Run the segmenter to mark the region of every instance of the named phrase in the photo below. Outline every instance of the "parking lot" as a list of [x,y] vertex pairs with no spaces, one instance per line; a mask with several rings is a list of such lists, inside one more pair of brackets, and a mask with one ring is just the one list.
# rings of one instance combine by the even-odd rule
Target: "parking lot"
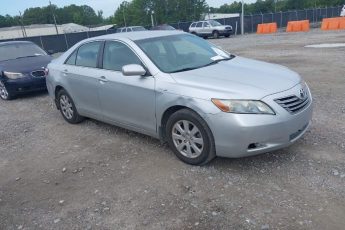
[[279,33],[275,35],[248,35],[210,41],[237,55],[284,65],[298,72],[308,82],[314,97],[314,117],[312,127],[303,138],[290,148],[254,157],[239,159],[217,159],[203,167],[193,167],[178,160],[167,146],[152,138],[89,119],[78,125],[67,124],[46,93],[25,96],[12,101],[0,101],[0,229],[323,229],[344,229],[345,222],[345,48],[304,48],[305,45],[324,43],[345,43],[345,31],[335,32],[324,32],[314,30],[308,33]]

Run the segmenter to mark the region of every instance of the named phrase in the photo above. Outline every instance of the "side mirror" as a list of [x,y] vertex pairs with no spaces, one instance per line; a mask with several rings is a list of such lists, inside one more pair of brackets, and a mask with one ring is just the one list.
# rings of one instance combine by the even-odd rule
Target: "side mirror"
[[128,64],[130,65],[126,65],[122,67],[122,71],[123,75],[128,76],[144,76],[146,74],[146,70],[140,65],[136,64]]

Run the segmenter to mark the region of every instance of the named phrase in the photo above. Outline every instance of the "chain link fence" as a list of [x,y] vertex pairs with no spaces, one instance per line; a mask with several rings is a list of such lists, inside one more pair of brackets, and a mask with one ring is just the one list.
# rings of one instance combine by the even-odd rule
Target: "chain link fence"
[[[244,33],[256,33],[258,23],[259,24],[276,22],[279,28],[283,28],[286,27],[289,21],[304,20],[309,20],[314,27],[317,27],[319,22],[321,22],[323,18],[339,17],[341,12],[342,6],[335,7],[320,8],[300,10],[282,12],[259,14],[244,15]],[[235,17],[232,18],[217,19],[217,21],[224,25],[232,25],[233,29],[236,34],[241,34],[241,21],[240,17]],[[181,30],[188,31],[189,26],[193,22],[180,22],[176,23],[171,23],[172,26],[176,28]]]
[[0,42],[13,41],[31,41],[50,53],[55,53],[64,52],[77,43],[82,40],[89,38],[103,35],[116,33],[116,29],[109,29],[111,30],[91,31],[82,32],[74,33],[70,33],[55,35],[38,36],[32,37],[19,38],[15,39],[11,39],[1,40]]
[[[244,16],[244,33],[256,33],[257,27],[258,24],[276,22],[279,28],[283,28],[286,27],[289,21],[300,20],[309,20],[314,27],[319,27],[319,22],[321,22],[323,18],[339,17],[341,12],[342,6],[336,7],[320,8],[292,11],[271,13],[247,15]],[[95,31],[90,31],[84,32],[53,35],[29,37],[14,39],[0,40],[0,42],[9,41],[30,41],[35,43],[43,49],[51,53],[65,52],[67,50],[75,44],[84,39],[103,35],[116,33],[116,29],[109,29],[111,30]],[[240,34],[241,22],[240,17],[217,19],[217,21],[224,25],[232,25],[235,34]],[[171,23],[170,25],[180,30],[188,32],[189,27],[192,22],[179,22],[177,23]]]

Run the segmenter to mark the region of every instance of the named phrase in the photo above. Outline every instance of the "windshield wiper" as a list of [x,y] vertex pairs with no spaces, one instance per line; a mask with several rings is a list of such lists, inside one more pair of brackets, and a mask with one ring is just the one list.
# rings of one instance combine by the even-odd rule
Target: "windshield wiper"
[[24,58],[33,57],[44,56],[41,54],[37,55],[31,55],[14,58],[16,59],[20,59]]
[[170,72],[171,73],[175,73],[187,71],[193,70],[205,67],[216,64],[222,61],[227,61],[232,59],[236,56],[231,54],[229,58],[224,58],[216,60],[213,61],[205,65],[200,66],[196,67],[191,67],[185,68],[178,70]]
[[188,67],[190,68],[185,68],[170,72],[171,73],[176,73],[181,72],[188,71],[200,68],[202,67]]
[[232,55],[228,58],[224,58],[216,60],[213,61],[203,66],[197,67],[200,68],[201,68],[216,64],[220,62],[225,61],[231,60],[236,56]]

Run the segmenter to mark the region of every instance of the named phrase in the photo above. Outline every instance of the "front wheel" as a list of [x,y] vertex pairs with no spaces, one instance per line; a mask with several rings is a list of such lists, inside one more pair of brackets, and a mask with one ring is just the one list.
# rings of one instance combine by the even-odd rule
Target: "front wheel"
[[219,37],[219,32],[218,31],[214,31],[213,34],[213,38],[218,39]]
[[7,89],[4,83],[0,80],[0,95],[1,99],[6,100],[10,100],[14,97],[13,96]]
[[177,157],[184,162],[188,164],[195,165],[203,165],[207,163],[212,160],[215,156],[215,150],[213,136],[207,124],[199,115],[192,111],[188,109],[182,109],[172,114],[168,120],[166,127],[166,136],[167,136],[169,145],[172,149]]
[[74,103],[72,99],[68,93],[64,90],[60,90],[58,93],[57,100],[58,98],[58,105],[61,113],[64,119],[68,122],[72,124],[76,124],[79,123],[84,120],[84,118],[78,114]]

